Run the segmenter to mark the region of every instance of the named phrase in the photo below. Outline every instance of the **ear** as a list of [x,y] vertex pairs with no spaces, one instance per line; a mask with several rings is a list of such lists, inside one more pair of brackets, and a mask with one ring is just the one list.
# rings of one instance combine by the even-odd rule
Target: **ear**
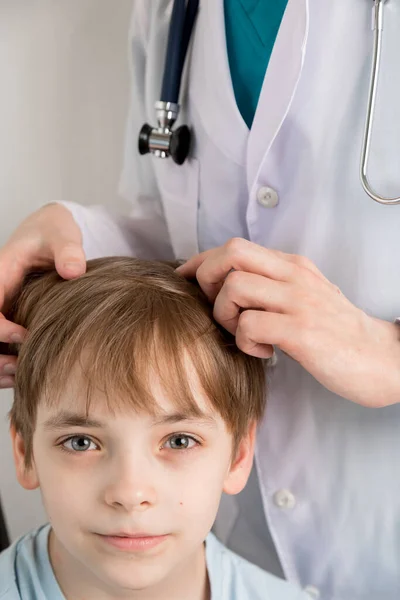
[[11,426],[10,431],[12,441],[14,461],[16,469],[17,480],[24,489],[31,490],[35,489],[40,486],[33,461],[31,467],[26,467],[25,460],[26,453],[24,440],[18,432],[16,432],[15,427]]
[[226,494],[233,495],[237,494],[243,490],[249,477],[253,464],[256,433],[257,424],[254,422],[249,429],[246,435],[241,440],[239,444],[233,461],[224,482],[223,490]]

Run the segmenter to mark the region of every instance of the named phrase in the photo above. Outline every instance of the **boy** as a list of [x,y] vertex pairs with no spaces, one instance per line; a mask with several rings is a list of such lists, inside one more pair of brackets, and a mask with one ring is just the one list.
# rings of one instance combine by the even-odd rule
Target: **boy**
[[40,487],[49,524],[20,539],[0,556],[0,600],[259,600],[290,600],[301,598],[298,591],[228,551],[210,533],[222,492],[235,495],[244,488],[252,465],[256,425],[264,410],[264,370],[262,362],[238,351],[231,336],[214,323],[211,309],[198,287],[175,272],[171,265],[128,258],[112,258],[90,261],[87,274],[76,280],[63,281],[53,272],[31,275],[14,306],[12,318],[30,331],[26,341],[19,349],[19,362],[11,420],[11,433],[18,480],[26,490]]

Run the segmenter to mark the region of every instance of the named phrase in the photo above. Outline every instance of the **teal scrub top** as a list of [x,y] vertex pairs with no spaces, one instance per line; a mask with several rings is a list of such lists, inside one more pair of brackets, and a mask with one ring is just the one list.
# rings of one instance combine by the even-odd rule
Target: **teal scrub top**
[[288,0],[224,0],[225,22],[227,50],[233,88],[238,108],[245,122],[250,130],[253,121],[265,74]]

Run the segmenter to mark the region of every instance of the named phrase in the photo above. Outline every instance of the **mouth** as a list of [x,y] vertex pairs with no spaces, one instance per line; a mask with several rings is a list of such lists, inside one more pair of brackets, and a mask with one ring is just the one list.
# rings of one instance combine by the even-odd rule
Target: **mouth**
[[116,548],[123,551],[138,552],[142,552],[149,550],[158,546],[165,542],[168,539],[169,535],[154,535],[146,533],[133,533],[119,532],[110,535],[96,534],[103,542]]

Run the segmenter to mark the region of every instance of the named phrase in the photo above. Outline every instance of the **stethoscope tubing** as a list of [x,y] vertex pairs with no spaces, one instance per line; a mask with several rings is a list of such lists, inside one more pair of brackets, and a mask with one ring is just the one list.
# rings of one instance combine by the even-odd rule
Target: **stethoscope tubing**
[[371,142],[374,118],[375,114],[381,58],[383,31],[384,4],[387,0],[374,0],[373,14],[374,24],[374,42],[372,62],[370,86],[369,90],[365,128],[362,146],[360,169],[360,177],[362,186],[365,192],[375,201],[384,205],[395,205],[400,204],[400,197],[389,198],[379,195],[372,187],[368,178],[368,166],[371,147]]
[[[158,124],[161,129],[156,130],[146,125],[146,133],[141,132],[139,140],[139,150],[142,155],[150,151],[155,152],[158,146],[151,146],[151,133],[157,131],[158,135],[163,135],[168,137],[164,145],[169,148],[158,155],[164,157],[171,155],[171,140],[174,135],[171,129],[179,111],[179,94],[184,65],[193,28],[199,5],[199,0],[174,0],[171,16],[161,91],[161,101],[155,104],[157,109],[163,113],[162,117],[169,125]],[[367,195],[378,203],[385,205],[395,205],[400,204],[400,197],[391,198],[379,195],[377,191],[372,188],[368,176],[368,170],[371,147],[371,143],[376,106],[381,59],[383,29],[384,5],[387,0],[373,0],[374,39],[371,72],[364,132],[361,151],[361,157],[359,173],[362,186]],[[146,148],[140,148],[144,145],[143,137],[146,137]],[[176,163],[178,158],[173,154]],[[182,164],[185,158],[177,163]],[[186,158],[189,147],[185,151]]]
[[160,101],[178,104],[181,81],[184,65],[186,55],[199,4],[199,0],[175,0],[173,6],[170,23],[161,92]]

